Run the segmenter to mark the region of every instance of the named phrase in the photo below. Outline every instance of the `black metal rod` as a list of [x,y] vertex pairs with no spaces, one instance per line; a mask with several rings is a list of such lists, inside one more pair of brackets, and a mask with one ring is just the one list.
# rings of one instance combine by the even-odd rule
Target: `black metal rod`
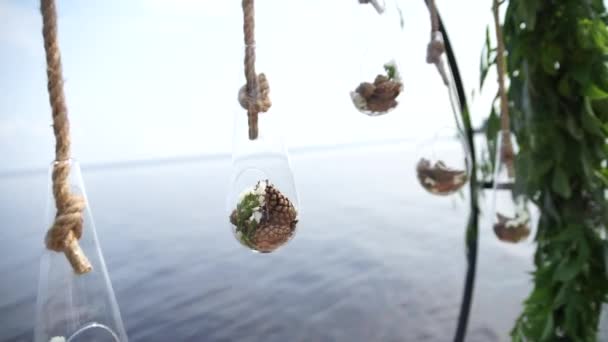
[[[443,37],[445,46],[448,65],[455,84],[460,105],[461,115],[463,122],[469,151],[471,158],[470,197],[471,209],[466,234],[466,248],[467,268],[461,306],[456,331],[454,337],[454,342],[462,342],[465,340],[468,322],[472,303],[476,272],[478,248],[478,235],[479,209],[477,201],[478,185],[476,177],[476,162],[475,147],[473,139],[474,133],[469,114],[464,86],[459,71],[454,52],[445,27],[439,13],[438,15],[439,27]],[[427,0],[424,2],[428,5]]]
[[[501,190],[513,190],[514,188],[514,183],[498,183],[496,189]],[[488,181],[490,182],[482,182],[480,185],[481,188],[486,189],[493,189],[494,187],[494,182],[492,181]]]

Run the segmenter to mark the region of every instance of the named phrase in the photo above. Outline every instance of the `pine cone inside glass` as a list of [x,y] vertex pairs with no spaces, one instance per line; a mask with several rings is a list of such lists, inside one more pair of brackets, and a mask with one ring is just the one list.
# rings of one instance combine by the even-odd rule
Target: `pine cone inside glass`
[[297,211],[289,199],[276,188],[266,180],[258,182],[254,188],[244,191],[239,198],[237,208],[231,213],[230,220],[235,228],[235,235],[242,244],[254,250],[264,253],[272,252],[289,241],[294,235],[297,223]]
[[422,158],[418,163],[416,168],[418,180],[425,190],[433,194],[440,195],[448,195],[457,191],[464,186],[468,178],[466,170],[458,170],[449,168],[443,161],[437,161],[433,166],[429,160]]
[[529,222],[526,216],[525,218],[518,217],[510,218],[500,214],[501,213],[497,213],[497,222],[495,223],[493,228],[495,233],[499,240],[506,242],[513,243],[517,243],[521,241],[526,239],[530,235],[530,231]]
[[351,92],[351,98],[356,108],[363,113],[372,116],[378,116],[387,113],[398,106],[397,98],[400,94],[403,87],[397,67],[394,62],[390,62],[384,65],[386,75],[378,74],[373,83],[363,82],[357,87],[355,91]]

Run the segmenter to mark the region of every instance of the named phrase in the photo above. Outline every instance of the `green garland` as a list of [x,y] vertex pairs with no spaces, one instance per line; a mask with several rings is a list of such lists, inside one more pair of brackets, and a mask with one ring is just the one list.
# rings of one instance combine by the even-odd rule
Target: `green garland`
[[595,341],[602,304],[608,301],[607,260],[608,246],[606,239],[608,216],[608,205],[605,194],[608,189],[608,171],[605,166],[608,155],[608,68],[608,37],[606,10],[601,0],[510,0],[506,14],[504,28],[508,70],[510,78],[509,95],[512,105],[512,129],[517,137],[520,150],[516,160],[516,188],[522,189],[541,211],[536,238],[537,248],[534,259],[536,269],[533,273],[534,286],[511,333],[513,341]]

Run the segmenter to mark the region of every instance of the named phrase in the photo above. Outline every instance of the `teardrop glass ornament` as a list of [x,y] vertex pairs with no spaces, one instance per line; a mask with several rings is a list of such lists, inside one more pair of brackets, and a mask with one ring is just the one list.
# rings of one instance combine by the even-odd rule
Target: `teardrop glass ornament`
[[[514,135],[510,133],[499,132],[496,141],[496,153],[493,177],[492,209],[490,217],[494,233],[500,241],[511,243],[517,243],[526,240],[531,234],[531,216],[527,196],[516,189],[515,182],[515,157],[518,152],[518,147],[516,139]],[[512,147],[512,152],[502,153],[510,150],[504,145],[509,143]]]
[[452,126],[444,126],[436,132],[433,138],[424,142],[418,146],[418,150],[421,155],[416,166],[416,176],[420,184],[425,190],[434,195],[445,196],[453,194],[460,190],[467,183],[469,175],[468,164],[465,150],[463,145],[461,132]]
[[[233,234],[242,245],[254,251],[262,253],[270,253],[289,242],[295,234],[299,215],[299,203],[294,179],[287,151],[283,141],[283,127],[281,118],[273,106],[265,113],[259,113],[259,131],[256,139],[249,139],[249,128],[247,111],[241,107],[238,101],[234,101],[238,106],[234,118],[231,185],[227,201],[227,211]],[[241,85],[246,83],[243,76]]]
[[[46,249],[41,257],[34,337],[34,342],[124,342],[128,341],[120,313],[98,241],[81,174],[79,163],[73,160],[53,163],[50,168],[50,175],[57,163],[70,163],[69,185],[72,193],[83,198],[86,206],[83,212],[83,233],[79,242],[80,246],[93,268],[85,274],[76,274],[63,253]],[[51,190],[47,210],[49,226],[54,222],[56,211],[55,201]]]
[[[421,186],[429,193],[440,196],[447,196],[457,192],[468,182],[470,170],[469,155],[463,128],[459,102],[453,80],[450,71],[446,69],[446,75],[448,79],[447,92],[438,92],[436,96],[447,94],[451,108],[452,117],[446,116],[447,123],[438,129],[431,139],[424,141],[417,149],[421,155],[416,165],[416,176]],[[438,89],[444,88],[438,84],[443,79],[438,73],[435,77]]]
[[354,107],[360,112],[369,116],[379,116],[389,113],[398,107],[400,96],[403,90],[402,69],[401,65],[404,39],[402,31],[403,20],[401,11],[396,1],[392,0],[374,0],[364,1],[350,0],[356,25],[353,31],[356,36],[356,55],[352,57],[360,61],[360,67],[358,72],[353,72],[349,81],[352,85],[349,94]]

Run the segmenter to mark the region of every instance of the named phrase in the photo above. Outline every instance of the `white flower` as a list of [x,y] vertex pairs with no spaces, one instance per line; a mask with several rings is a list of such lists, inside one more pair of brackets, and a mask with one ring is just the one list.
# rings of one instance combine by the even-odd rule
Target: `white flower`
[[241,192],[238,198],[238,203],[241,203],[247,195],[252,194],[254,192],[254,188],[248,188]]
[[262,213],[259,211],[255,211],[252,215],[254,221],[259,223],[260,222],[262,217]]
[[513,219],[506,222],[506,228],[515,228],[521,225],[525,225],[529,223],[530,216],[525,205],[525,201],[523,196],[519,196],[516,200],[515,216]]
[[267,181],[261,181],[256,185],[255,192],[258,195],[265,195],[267,185]]
[[426,184],[431,186],[435,186],[437,184],[433,179],[429,177],[425,177],[423,181],[425,185]]

